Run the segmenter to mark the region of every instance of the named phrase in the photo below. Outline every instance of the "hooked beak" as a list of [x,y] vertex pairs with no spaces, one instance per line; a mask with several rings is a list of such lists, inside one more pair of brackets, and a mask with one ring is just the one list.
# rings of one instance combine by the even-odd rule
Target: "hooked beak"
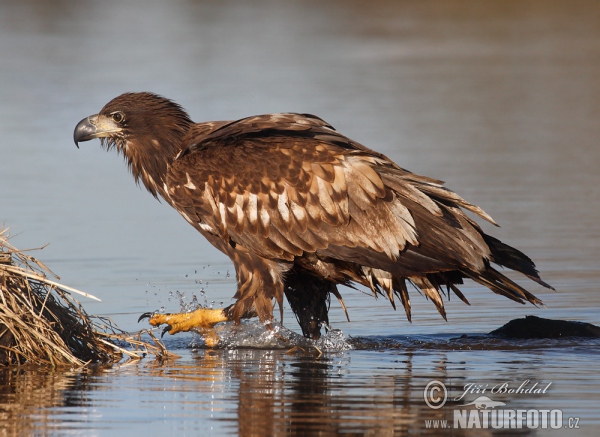
[[111,119],[97,114],[85,118],[78,123],[74,131],[74,141],[78,149],[79,147],[79,142],[88,141],[97,138],[107,137],[113,134],[121,132],[121,128],[114,123]]

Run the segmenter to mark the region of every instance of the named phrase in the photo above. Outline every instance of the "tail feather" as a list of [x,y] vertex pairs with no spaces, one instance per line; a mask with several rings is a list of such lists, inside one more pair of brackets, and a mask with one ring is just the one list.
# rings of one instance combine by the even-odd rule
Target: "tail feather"
[[493,262],[497,264],[519,272],[525,275],[536,282],[545,287],[553,290],[555,289],[541,279],[534,263],[529,257],[522,252],[510,246],[491,236],[484,234],[482,234],[485,241],[489,247],[493,258]]
[[470,303],[464,295],[458,288],[455,284],[449,283],[448,282],[447,287],[452,290],[457,297],[466,304],[470,306],[471,305]]
[[411,282],[420,293],[433,302],[441,316],[447,321],[447,317],[442,298],[444,291],[444,285],[448,292],[452,291],[465,304],[470,305],[469,301],[456,285],[463,283],[462,278],[467,277],[488,288],[495,293],[522,304],[529,302],[537,306],[544,306],[543,301],[492,267],[488,264],[484,270],[479,272],[458,271],[442,272],[420,276],[400,277],[381,270],[373,269],[368,270],[369,274],[365,275],[366,279],[361,282],[372,290],[375,295],[383,295],[387,297],[395,310],[394,294],[399,298],[405,310],[408,321],[411,322],[411,304],[405,280]]
[[399,297],[406,313],[407,319],[411,322],[411,304],[406,284],[407,280],[414,285],[417,290],[434,303],[441,316],[447,321],[442,295],[447,291],[450,298],[450,290],[463,302],[470,305],[468,300],[457,286],[463,283],[463,278],[469,278],[488,288],[495,293],[522,304],[529,302],[537,306],[544,306],[543,301],[492,267],[491,262],[523,274],[543,286],[552,289],[552,287],[541,279],[533,261],[523,253],[493,237],[486,235],[477,228],[489,248],[489,260],[485,259],[481,270],[473,270],[466,266],[458,267],[454,270],[440,271],[433,273],[414,274],[405,276],[398,272],[392,273],[386,270],[362,266],[358,274],[350,279],[365,285],[372,290],[375,296],[382,295],[387,297],[394,309],[396,309],[394,295]]
[[474,273],[467,273],[467,275],[477,282],[487,287],[494,292],[524,305],[526,300],[527,301],[537,306],[540,305],[544,305],[542,301],[519,285],[490,266],[485,271]]
[[406,284],[404,279],[396,278],[398,277],[393,277],[393,286],[395,293],[400,299],[403,305],[408,321],[411,322],[411,305]]
[[425,275],[420,277],[409,277],[408,279],[416,286],[421,289],[426,296],[433,302],[441,316],[447,321],[446,313],[441,295],[441,290],[438,284],[433,284]]
[[331,291],[330,291],[338,300],[341,306],[344,311],[347,321],[350,322],[349,314],[348,313],[347,308],[343,299],[336,287],[333,287]]

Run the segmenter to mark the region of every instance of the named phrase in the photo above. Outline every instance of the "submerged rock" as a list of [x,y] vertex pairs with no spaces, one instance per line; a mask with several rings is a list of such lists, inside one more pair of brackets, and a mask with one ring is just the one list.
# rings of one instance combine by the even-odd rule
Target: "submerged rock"
[[490,335],[503,338],[524,339],[579,337],[600,338],[600,327],[588,323],[573,321],[568,321],[547,319],[534,316],[526,316],[525,318],[512,320],[503,326],[489,333]]

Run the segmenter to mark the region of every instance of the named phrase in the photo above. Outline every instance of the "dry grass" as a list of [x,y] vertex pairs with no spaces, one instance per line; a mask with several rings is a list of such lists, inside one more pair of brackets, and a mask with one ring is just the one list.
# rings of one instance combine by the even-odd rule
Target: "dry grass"
[[[89,298],[98,299],[93,296],[55,282],[47,278],[60,279],[39,260],[12,246],[8,240],[8,228],[0,229],[0,364],[9,365],[34,364],[38,365],[82,367],[90,363],[107,363],[119,361],[125,356],[136,360],[150,354],[160,358],[169,358],[175,356],[167,351],[163,344],[147,330],[132,335],[122,331],[108,319],[88,315],[79,302],[72,297],[72,293],[81,294]],[[144,332],[150,336],[152,343],[140,339]]]

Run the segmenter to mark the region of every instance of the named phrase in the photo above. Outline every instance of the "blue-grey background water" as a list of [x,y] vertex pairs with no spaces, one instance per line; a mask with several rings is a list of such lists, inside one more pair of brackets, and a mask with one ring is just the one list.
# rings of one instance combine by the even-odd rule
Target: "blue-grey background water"
[[[332,302],[331,323],[356,345],[353,350],[314,355],[267,348],[208,351],[189,347],[198,340],[187,334],[166,338],[166,345],[183,358],[163,365],[149,359],[91,371],[51,372],[34,369],[0,370],[0,434],[174,435],[392,435],[404,432],[429,433],[424,420],[452,418],[452,404],[435,411],[424,404],[423,389],[430,380],[444,381],[454,397],[465,384],[552,384],[546,394],[489,395],[515,409],[562,409],[564,416],[581,418],[574,435],[594,435],[600,421],[599,342],[565,341],[510,343],[456,338],[463,334],[477,336],[527,314],[600,324],[600,171],[600,3],[593,1],[310,1],[143,1],[5,0],[0,5],[0,222],[11,228],[12,243],[22,249],[49,245],[35,255],[61,276],[61,282],[97,295],[103,302],[81,300],[88,313],[110,316],[123,330],[138,330],[137,315],[164,307],[166,311],[179,311],[179,294],[229,305],[235,288],[232,265],[175,213],[135,185],[120,157],[102,151],[97,141],[74,148],[71,134],[76,123],[122,92],[150,90],[178,101],[196,121],[238,118],[259,113],[286,111],[316,113],[346,135],[384,153],[405,168],[447,181],[447,185],[491,214],[502,228],[483,225],[485,230],[526,252],[536,261],[543,278],[557,288],[555,293],[512,275],[547,303],[545,309],[518,305],[469,282],[464,288],[470,307],[455,299],[447,303],[448,322],[443,321],[430,303],[413,291],[413,324],[386,302],[354,290],[342,289],[352,322],[348,324],[338,303]],[[298,331],[293,315],[287,310],[284,325]],[[462,430],[437,429],[437,434],[460,434]]]

